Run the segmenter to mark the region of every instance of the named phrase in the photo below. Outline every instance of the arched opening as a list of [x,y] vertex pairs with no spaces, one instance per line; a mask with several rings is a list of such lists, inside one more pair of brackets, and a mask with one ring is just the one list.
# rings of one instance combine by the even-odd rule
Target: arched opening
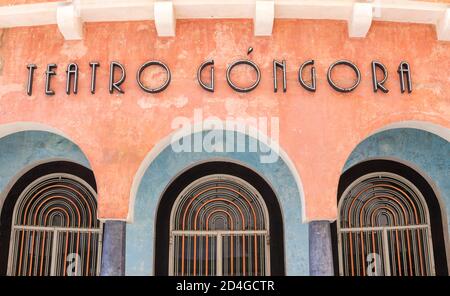
[[[134,178],[131,192],[129,220],[126,226],[126,275],[169,275],[169,254],[170,216],[175,200],[184,188],[197,179],[210,174],[226,174],[238,177],[252,185],[261,194],[269,212],[270,246],[270,275],[309,275],[309,263],[308,224],[304,223],[304,196],[301,179],[292,162],[279,146],[275,151],[257,139],[245,134],[229,130],[224,130],[224,142],[237,136],[242,137],[248,143],[255,141],[261,145],[261,151],[255,152],[228,151],[202,152],[176,152],[171,145],[170,135],[152,149],[142,163]],[[177,135],[176,139],[201,136],[205,136],[209,131],[201,131],[190,134]],[[261,156],[279,154],[274,163],[262,163]],[[291,254],[287,262],[283,254]],[[207,168],[206,162],[215,164]],[[284,240],[284,235],[290,239]],[[241,171],[235,167],[241,167]]]
[[203,177],[188,185],[179,195],[172,209],[170,233],[170,275],[265,275],[269,273],[268,259],[269,253],[269,243],[268,236],[269,230],[267,209],[262,198],[257,190],[247,182],[240,178],[224,174],[216,174]]
[[246,167],[230,162],[215,161],[200,164],[184,172],[171,183],[165,191],[159,203],[156,222],[155,257],[155,275],[284,275],[283,223],[280,208],[274,192],[261,176]]
[[81,165],[65,161],[56,161],[38,165],[27,172],[16,181],[7,195],[1,212],[0,254],[1,262],[0,270],[1,274],[16,275],[39,276],[60,275],[58,276],[79,275],[90,276],[99,274],[102,230],[101,224],[97,219],[96,185],[92,171]]
[[343,173],[340,179],[338,193],[338,218],[334,252],[336,272],[341,275],[359,276],[382,275],[410,276],[419,275],[444,275],[448,274],[441,206],[435,192],[430,184],[422,175],[412,168],[404,164],[390,160],[370,160],[356,164]]

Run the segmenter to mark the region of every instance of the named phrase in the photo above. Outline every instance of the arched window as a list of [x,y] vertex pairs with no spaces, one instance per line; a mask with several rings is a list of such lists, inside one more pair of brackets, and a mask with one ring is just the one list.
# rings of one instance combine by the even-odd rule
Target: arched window
[[74,175],[65,173],[53,173],[42,176],[31,182],[20,194],[15,204],[12,219],[8,266],[8,275],[46,276],[51,275],[59,276],[76,275],[90,276],[99,274],[100,263],[101,241],[101,224],[96,218],[97,210],[96,193],[92,187],[82,179]]
[[426,201],[422,193],[412,182],[398,174],[387,172],[375,172],[363,175],[351,183],[344,191],[339,202],[339,217],[337,222],[339,269],[341,275],[361,276],[374,275],[393,275],[397,276],[428,275],[435,275],[435,270],[432,237],[430,223],[430,217]]
[[213,174],[201,178],[188,185],[178,196],[171,212],[169,269],[171,275],[260,275],[266,275],[270,274],[269,259],[269,228],[268,211],[261,195],[252,185],[240,178],[224,174]]

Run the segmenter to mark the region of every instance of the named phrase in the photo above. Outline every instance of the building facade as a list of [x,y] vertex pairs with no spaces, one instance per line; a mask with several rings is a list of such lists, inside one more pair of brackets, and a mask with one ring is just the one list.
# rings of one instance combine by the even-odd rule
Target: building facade
[[450,258],[449,234],[450,194],[450,1],[240,1],[106,1],[15,1],[0,1],[0,275],[304,275],[448,275]]

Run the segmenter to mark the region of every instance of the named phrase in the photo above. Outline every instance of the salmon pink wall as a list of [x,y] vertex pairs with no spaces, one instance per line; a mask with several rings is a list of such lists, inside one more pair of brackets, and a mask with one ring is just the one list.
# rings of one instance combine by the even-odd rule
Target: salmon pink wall
[[[0,48],[0,124],[27,121],[43,123],[63,132],[81,148],[89,160],[97,180],[100,218],[127,218],[131,185],[139,166],[149,151],[162,139],[172,132],[171,123],[176,116],[192,117],[194,109],[202,108],[204,117],[213,115],[224,119],[228,116],[280,117],[280,144],[294,163],[302,181],[305,194],[306,214],[308,220],[336,218],[336,196],[338,180],[345,162],[355,146],[371,133],[391,123],[407,120],[427,121],[450,129],[450,42],[437,42],[434,27],[426,25],[385,23],[374,22],[365,39],[348,39],[347,22],[276,20],[273,35],[269,37],[253,37],[252,20],[204,20],[188,21],[178,20],[177,25],[177,36],[173,38],[157,38],[153,22],[93,23],[85,24],[85,39],[81,41],[65,41],[55,26],[3,30]],[[261,67],[262,81],[256,90],[245,94],[237,93],[228,87],[225,78],[226,65],[239,58],[250,58]],[[146,61],[153,59],[164,61],[172,70],[172,81],[166,90],[158,94],[147,94],[137,86],[135,78],[137,68]],[[362,74],[361,85],[353,92],[347,95],[334,91],[326,82],[326,72],[329,65],[339,59],[349,59],[358,65]],[[214,57],[216,68],[216,91],[212,94],[200,88],[196,81],[196,71],[201,62]],[[298,66],[307,59],[314,59],[317,70],[317,93],[310,93],[300,87],[297,81]],[[125,94],[108,94],[109,62],[113,60],[121,61],[127,71],[127,79],[123,86]],[[372,92],[370,63],[373,59],[383,62],[389,70],[388,94]],[[274,58],[287,60],[288,92],[273,93],[272,76],[272,62]],[[78,95],[65,95],[65,69],[68,62],[77,62],[80,68]],[[409,61],[412,70],[413,92],[400,94],[397,67],[401,60]],[[57,74],[51,84],[57,95],[48,97],[44,93],[46,63],[58,63]],[[27,63],[37,63],[33,95],[26,96]],[[89,92],[90,74],[89,61],[100,61],[95,96]],[[341,82],[349,84],[353,79],[350,72]],[[249,45],[255,49],[249,57],[246,53]]]
[[0,6],[16,5],[29,4],[43,3],[52,2],[62,2],[58,0],[0,0]]

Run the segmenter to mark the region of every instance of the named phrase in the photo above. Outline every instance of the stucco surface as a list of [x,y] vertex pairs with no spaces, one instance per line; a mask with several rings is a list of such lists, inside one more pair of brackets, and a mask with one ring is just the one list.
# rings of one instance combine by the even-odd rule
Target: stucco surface
[[[8,186],[24,173],[26,168],[30,168],[40,163],[55,160],[66,160],[81,164],[89,168],[89,163],[79,148],[73,143],[63,137],[48,132],[36,131],[25,131],[16,133],[0,138],[0,192],[4,194]],[[2,201],[1,199],[4,195],[0,195],[0,209]]]
[[[146,170],[139,187],[134,205],[134,223],[127,224],[126,239],[126,275],[150,275],[154,273],[153,267],[154,258],[155,226],[156,213],[159,201],[164,191],[174,179],[177,174],[198,163],[215,160],[222,160],[241,164],[255,171],[267,181],[277,196],[282,214],[284,234],[285,257],[290,259],[285,261],[285,270],[287,275],[309,275],[308,224],[301,224],[302,216],[301,193],[298,189],[293,175],[286,163],[280,157],[276,162],[265,164],[260,162],[260,153],[220,152],[209,153],[205,152],[191,152],[175,153],[169,145],[157,156]],[[264,151],[268,151],[268,147],[263,145]],[[225,133],[233,135],[234,131]]]
[[[64,41],[56,26],[8,29],[3,31],[0,49],[0,124],[27,121],[43,123],[62,131],[79,146],[89,161],[96,177],[99,196],[99,217],[104,218],[126,219],[129,209],[130,191],[135,174],[146,155],[159,141],[173,131],[170,124],[176,116],[193,117],[193,109],[202,109],[205,117],[213,115],[225,120],[226,116],[278,117],[280,122],[280,145],[292,160],[304,186],[307,220],[336,219],[336,197],[338,180],[346,161],[353,149],[371,133],[390,123],[408,120],[424,121],[450,128],[450,42],[437,42],[434,27],[430,25],[383,23],[374,22],[366,39],[349,39],[346,22],[332,21],[276,20],[272,37],[253,37],[252,20],[178,20],[176,38],[157,38],[153,22],[95,23],[85,24],[85,39],[81,41]],[[250,58],[261,67],[262,77],[259,87],[250,93],[240,94],[229,88],[225,79],[226,66],[237,58]],[[139,89],[135,80],[136,69],[144,62],[153,59],[164,61],[172,70],[172,81],[164,93],[148,94]],[[362,82],[356,90],[349,94],[336,93],[326,82],[326,72],[329,65],[339,59],[350,59],[358,65],[362,74]],[[196,81],[196,71],[201,62],[214,57],[216,68],[216,91],[212,94],[200,88]],[[298,66],[307,59],[315,59],[318,90],[311,94],[300,87],[297,81]],[[125,94],[108,94],[109,62],[113,60],[121,61],[127,69],[127,79],[123,86]],[[380,60],[388,67],[390,77],[386,85],[391,91],[387,94],[372,92],[370,64],[371,60]],[[288,92],[273,93],[272,76],[272,62],[274,58],[287,60]],[[400,94],[396,69],[401,60],[407,60],[411,66],[414,91],[410,94]],[[65,67],[70,62],[77,62],[80,68],[79,94],[67,96],[65,92]],[[58,63],[57,76],[53,78],[52,87],[56,92],[56,96],[44,96],[44,72],[47,63]],[[26,96],[27,67],[28,62],[37,64],[33,96]],[[89,92],[90,74],[89,61],[100,61],[95,96]],[[342,84],[350,84],[353,78],[351,74],[339,79]],[[253,53],[247,57],[248,46],[254,47]],[[253,75],[244,71],[239,79]],[[154,73],[153,79],[161,76]]]
[[449,223],[448,218],[450,214],[450,143],[444,139],[431,133],[421,130],[405,128],[406,129],[394,129],[381,132],[373,135],[365,140],[357,146],[350,156],[345,166],[346,169],[357,163],[366,159],[375,158],[385,158],[397,160],[413,166],[418,171],[425,176],[428,181],[432,184],[440,200],[442,209],[447,216],[447,223]]

